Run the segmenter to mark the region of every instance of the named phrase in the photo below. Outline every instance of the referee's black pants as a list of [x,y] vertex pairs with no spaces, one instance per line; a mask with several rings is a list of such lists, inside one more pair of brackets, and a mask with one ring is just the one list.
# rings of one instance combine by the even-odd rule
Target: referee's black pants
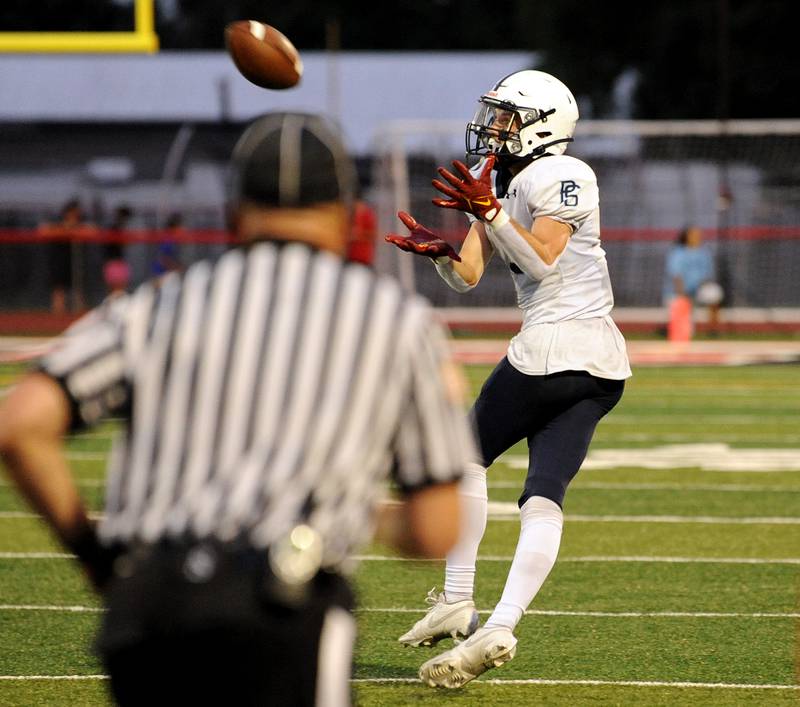
[[98,639],[98,648],[110,678],[111,691],[118,705],[256,705],[329,706],[349,705],[355,623],[351,612],[353,601],[348,584],[338,575],[319,573],[307,597],[298,603],[285,601],[273,591],[263,552],[228,553],[210,545],[190,546],[160,545],[134,551],[118,562],[123,574],[111,581],[106,599],[108,609]]
[[625,381],[599,378],[585,371],[567,371],[546,375],[528,375],[518,371],[504,357],[485,382],[471,412],[484,466],[488,467],[502,454],[522,439],[528,440],[529,464],[524,490],[518,501],[520,508],[531,496],[543,496],[562,506],[567,487],[585,459],[597,422],[621,400]]

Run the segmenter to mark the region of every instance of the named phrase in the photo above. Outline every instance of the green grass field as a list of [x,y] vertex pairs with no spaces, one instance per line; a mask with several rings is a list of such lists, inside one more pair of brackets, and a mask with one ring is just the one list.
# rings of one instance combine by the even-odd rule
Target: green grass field
[[[415,680],[418,664],[450,644],[449,640],[432,649],[404,649],[395,639],[423,613],[425,592],[442,581],[442,563],[401,561],[381,547],[366,548],[356,579],[360,603],[354,690],[358,705],[798,705],[800,694],[800,366],[730,368],[638,368],[619,407],[599,426],[590,456],[567,496],[565,530],[559,563],[519,627],[517,658],[458,691],[434,691]],[[5,481],[0,487],[0,705],[107,705],[101,669],[89,649],[100,606],[69,559],[52,555],[62,552]],[[491,519],[479,560],[476,601],[484,618],[500,595],[519,529],[512,510],[524,477],[525,448],[514,448],[490,471],[490,499],[499,515]],[[113,428],[109,425],[69,442],[70,457],[88,503],[96,510],[101,505],[104,462]],[[468,369],[474,391],[489,371],[483,366]],[[17,369],[0,367],[0,387],[8,384]]]

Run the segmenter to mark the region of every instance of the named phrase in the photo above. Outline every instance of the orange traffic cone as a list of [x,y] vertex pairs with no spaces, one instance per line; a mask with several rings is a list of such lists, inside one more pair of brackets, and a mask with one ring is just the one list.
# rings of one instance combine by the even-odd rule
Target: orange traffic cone
[[674,342],[685,342],[691,339],[693,330],[692,317],[692,302],[690,298],[686,296],[677,296],[671,302],[669,308],[669,320],[667,330],[668,340]]

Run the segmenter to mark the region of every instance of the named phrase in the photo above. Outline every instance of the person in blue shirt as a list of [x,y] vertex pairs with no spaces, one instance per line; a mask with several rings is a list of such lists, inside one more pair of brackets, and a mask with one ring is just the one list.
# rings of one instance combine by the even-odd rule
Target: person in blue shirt
[[665,305],[669,306],[674,298],[681,296],[689,297],[695,304],[709,306],[708,324],[710,332],[716,332],[719,327],[719,307],[724,295],[722,288],[715,280],[715,267],[712,253],[702,242],[703,237],[702,230],[695,226],[690,226],[681,231],[676,242],[667,255],[663,294]]

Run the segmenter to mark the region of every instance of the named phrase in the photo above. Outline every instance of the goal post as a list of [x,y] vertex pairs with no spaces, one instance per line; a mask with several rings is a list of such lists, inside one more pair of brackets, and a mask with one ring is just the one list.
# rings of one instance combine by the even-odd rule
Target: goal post
[[154,10],[154,0],[134,0],[134,31],[127,32],[0,32],[0,53],[153,53],[159,50],[159,40],[155,31]]

